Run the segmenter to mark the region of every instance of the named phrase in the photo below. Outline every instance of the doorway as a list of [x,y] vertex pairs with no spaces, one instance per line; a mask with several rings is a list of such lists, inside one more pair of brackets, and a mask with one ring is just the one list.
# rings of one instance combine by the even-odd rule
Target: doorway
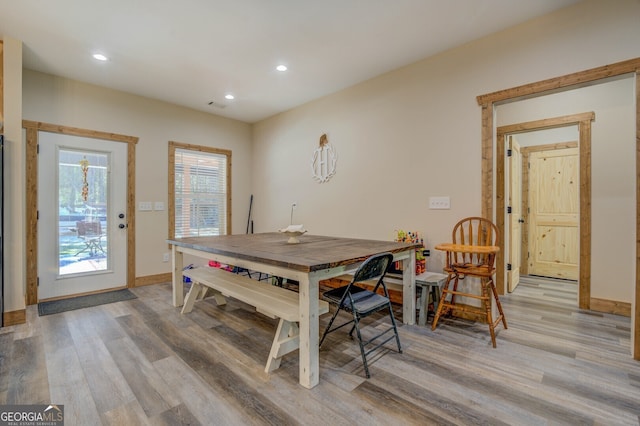
[[[636,165],[640,163],[640,101],[640,57],[620,62],[520,86],[483,95],[477,97],[478,104],[482,107],[481,127],[482,131],[482,164],[481,168],[482,190],[482,216],[499,218],[500,212],[496,205],[502,200],[493,193],[504,184],[504,178],[494,172],[495,105],[524,98],[538,97],[548,93],[568,90],[618,77],[631,76],[633,82],[634,112],[630,119],[634,121],[633,132],[637,143],[634,146],[635,154],[632,158]],[[635,255],[634,262],[635,275],[633,289],[633,312],[631,312],[632,324],[632,354],[635,359],[640,360],[640,273],[640,257]],[[635,235],[640,234],[640,214],[636,207],[635,212]],[[579,308],[588,308],[590,302],[586,295],[580,294]],[[498,268],[496,276],[497,284],[504,286],[504,270]],[[591,233],[591,223],[580,223],[581,235]],[[590,266],[591,258],[585,256],[581,247],[580,263],[581,271],[585,262]],[[640,180],[636,175],[635,184],[635,200],[640,199]],[[504,256],[499,253],[497,264],[504,265]],[[635,253],[640,252],[640,241],[636,238]],[[580,133],[591,131],[581,127]],[[501,226],[504,230],[504,221]]]
[[[506,234],[504,238],[505,255],[508,260],[512,253],[519,251],[527,253],[531,236],[526,225],[522,231],[518,226],[524,224],[529,225],[530,221],[519,219],[528,216],[523,213],[516,217],[508,213],[510,206],[505,206],[504,198],[507,186],[511,187],[514,180],[513,171],[509,175],[509,180],[505,180],[506,156],[508,152],[505,148],[505,142],[509,136],[522,135],[544,130],[561,130],[565,128],[576,127],[579,139],[578,146],[578,154],[580,167],[579,176],[579,210],[577,229],[580,229],[578,241],[578,249],[579,259],[574,260],[578,265],[578,305],[583,309],[589,309],[582,304],[590,299],[591,284],[590,277],[591,235],[586,229],[590,229],[591,214],[591,124],[595,117],[593,112],[582,113],[498,127],[496,140],[503,143],[497,143],[496,150],[496,173],[498,177],[496,192],[496,221],[502,232]],[[574,141],[567,143],[558,143],[548,147],[554,150],[571,149],[576,149]],[[518,282],[508,282],[506,287],[504,283],[497,285],[499,293],[504,294],[506,288],[513,292]],[[519,241],[510,239],[516,226],[522,237],[521,251],[514,247]],[[528,265],[529,257],[519,263],[524,266],[523,274],[529,274]],[[507,280],[513,279],[520,274],[511,274],[507,265]],[[535,149],[522,149],[524,156]],[[522,198],[529,198],[529,194],[525,192]],[[522,187],[529,188],[528,181]],[[511,226],[504,226],[507,222]]]
[[[114,218],[108,222],[103,220],[106,230],[110,235],[111,243],[107,243],[104,239],[87,242],[87,251],[97,253],[102,248],[107,256],[110,249],[115,259],[113,244],[119,239],[124,239],[126,248],[124,257],[119,260],[125,264],[117,269],[124,270],[124,278],[111,287],[120,286],[133,287],[135,280],[135,148],[138,138],[130,136],[39,122],[23,120],[26,143],[26,183],[28,189],[26,195],[26,260],[26,305],[33,305],[43,298],[39,293],[39,273],[51,273],[43,270],[48,267],[40,264],[40,256],[39,244],[49,244],[48,250],[57,254],[50,256],[49,267],[54,268],[56,277],[60,275],[60,250],[50,248],[60,243],[48,243],[39,239],[39,230],[42,226],[39,222],[39,209],[53,209],[54,223],[53,227],[59,226],[60,211],[53,201],[47,206],[38,204],[45,201],[39,199],[39,180],[51,179],[49,174],[39,178],[39,150],[48,148],[44,144],[56,145],[52,141],[52,134],[63,138],[64,142],[58,143],[56,158],[60,159],[60,152],[65,150],[75,154],[82,153],[92,157],[87,168],[88,176],[92,161],[99,162],[100,155],[106,155],[113,162],[119,161],[118,168],[124,176],[126,188],[119,208],[114,204],[109,209]],[[94,227],[89,232],[95,231],[96,222],[101,222],[100,206],[90,206],[82,211],[84,220],[77,222],[92,222]],[[86,283],[93,280],[93,275],[82,277],[83,273],[66,275],[69,277],[78,278]],[[99,272],[107,275],[115,264],[111,264]],[[77,224],[73,220],[75,226],[71,226],[79,239]],[[103,290],[76,290],[83,293]],[[45,162],[51,157],[50,153],[41,160]],[[56,296],[54,291],[52,298],[65,297],[64,295]],[[75,251],[80,257],[85,253]],[[103,235],[102,222],[99,229]],[[75,136],[77,144],[72,144]],[[116,233],[116,229],[125,231]],[[115,149],[118,153],[111,154]],[[120,213],[125,217],[119,218]]]
[[126,286],[127,232],[126,222],[127,168],[127,145],[122,143],[54,133],[41,132],[39,139],[39,150],[38,175],[46,178],[38,179],[38,203],[39,209],[38,232],[38,262],[39,280],[38,297],[39,301],[79,294],[96,292]]

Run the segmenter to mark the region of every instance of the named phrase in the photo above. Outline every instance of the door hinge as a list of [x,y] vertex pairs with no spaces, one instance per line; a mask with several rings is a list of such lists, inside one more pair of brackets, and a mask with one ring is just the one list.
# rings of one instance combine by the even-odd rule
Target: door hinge
[[510,271],[512,270],[512,264],[508,263],[507,266],[507,270]]
[[512,212],[512,208],[513,207],[509,206],[507,208],[507,214],[511,214]]
[[39,220],[39,210],[37,210],[36,215],[36,220]]
[[39,282],[39,277],[37,277],[37,287],[39,287],[40,281]]
[[36,153],[39,154],[39,144],[37,144],[36,147]]
[[507,152],[507,157],[511,157],[512,155],[512,149],[508,149]]

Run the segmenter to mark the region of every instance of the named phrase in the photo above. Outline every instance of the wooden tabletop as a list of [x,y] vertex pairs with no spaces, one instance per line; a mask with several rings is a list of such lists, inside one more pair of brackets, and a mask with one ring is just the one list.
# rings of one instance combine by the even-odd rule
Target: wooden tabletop
[[200,237],[190,237],[167,240],[168,243],[178,246],[282,267],[305,272],[309,272],[331,268],[343,265],[348,265],[363,261],[372,255],[384,252],[396,253],[421,247],[420,243],[407,243],[312,235],[307,234],[300,236],[298,244],[289,244],[287,234],[274,232],[272,233],[246,234]]
[[482,246],[466,245],[447,243],[435,245],[435,249],[443,251],[446,251],[462,253],[466,253],[487,254],[496,253],[501,249],[497,246]]

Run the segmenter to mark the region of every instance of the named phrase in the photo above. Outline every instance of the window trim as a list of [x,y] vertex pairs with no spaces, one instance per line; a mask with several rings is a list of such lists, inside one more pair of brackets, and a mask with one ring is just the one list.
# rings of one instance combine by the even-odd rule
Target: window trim
[[232,228],[231,219],[232,215],[231,194],[231,189],[232,151],[228,150],[204,146],[182,143],[181,142],[169,141],[168,146],[168,209],[169,231],[169,239],[175,239],[175,157],[176,149],[180,149],[208,153],[212,154],[223,155],[227,157],[226,182],[226,201],[227,205],[226,212],[226,234],[230,236]]

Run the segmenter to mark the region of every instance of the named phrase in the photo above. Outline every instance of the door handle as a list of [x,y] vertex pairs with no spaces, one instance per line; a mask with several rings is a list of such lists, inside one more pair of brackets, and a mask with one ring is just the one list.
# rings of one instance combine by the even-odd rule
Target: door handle
[[518,219],[518,222],[521,223],[525,223],[525,220],[521,218],[522,219]]

